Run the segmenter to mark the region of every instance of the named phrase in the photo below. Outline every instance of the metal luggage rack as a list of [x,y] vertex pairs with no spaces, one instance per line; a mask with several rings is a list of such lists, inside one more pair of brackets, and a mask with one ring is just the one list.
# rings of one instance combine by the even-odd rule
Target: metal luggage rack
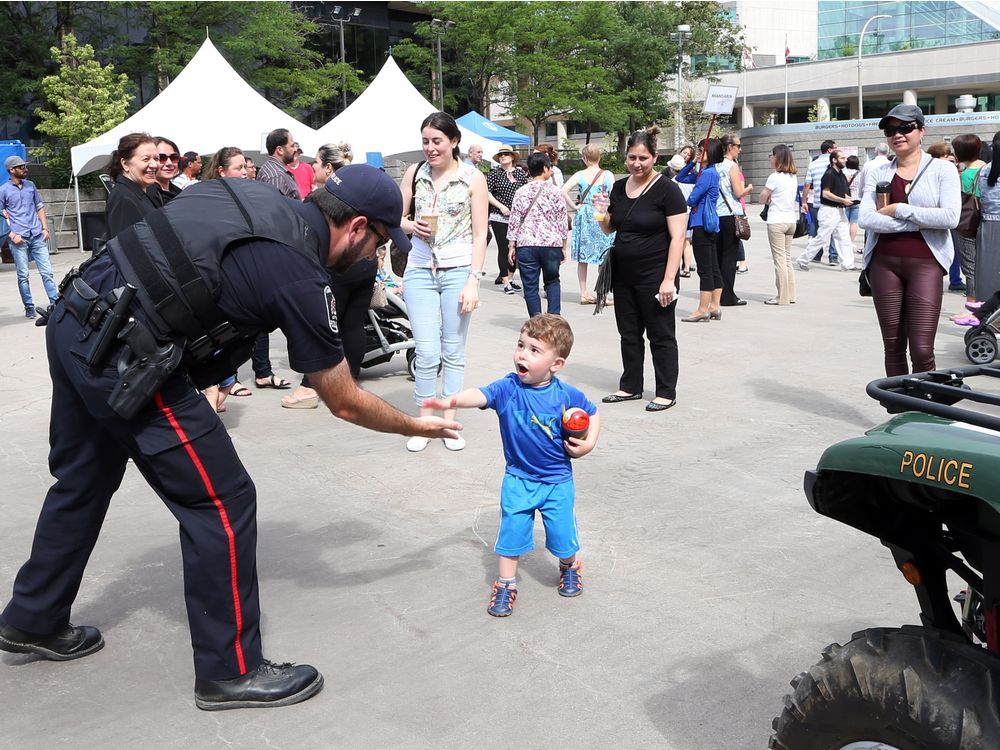
[[955,406],[959,401],[973,402],[1000,409],[1000,394],[981,390],[976,390],[965,382],[970,378],[979,376],[1000,379],[1000,366],[984,365],[969,366],[879,379],[869,383],[866,388],[867,394],[878,402],[891,413],[917,411],[957,421],[1000,432],[1000,413],[996,414]]

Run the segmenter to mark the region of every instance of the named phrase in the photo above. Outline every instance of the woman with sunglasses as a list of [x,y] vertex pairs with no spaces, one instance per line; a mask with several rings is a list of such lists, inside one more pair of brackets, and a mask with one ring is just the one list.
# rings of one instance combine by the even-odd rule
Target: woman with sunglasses
[[158,135],[153,140],[158,149],[159,167],[156,174],[156,181],[148,190],[150,197],[162,207],[171,201],[175,196],[180,194],[181,189],[171,182],[178,174],[178,167],[181,156],[175,143],[169,139]]
[[868,231],[862,265],[868,275],[883,340],[886,376],[904,375],[910,371],[907,361],[907,346],[914,373],[935,369],[934,344],[943,296],[943,280],[954,257],[951,230],[958,224],[961,208],[959,175],[952,164],[921,151],[924,134],[924,115],[920,108],[911,104],[899,104],[878,122],[896,159],[868,172],[863,190],[859,225]]
[[736,215],[746,215],[741,200],[752,192],[753,185],[744,184],[743,175],[736,163],[740,155],[742,147],[741,139],[738,135],[728,134],[721,138],[724,151],[724,160],[716,166],[720,179],[717,206],[720,228],[716,238],[719,267],[722,275],[723,283],[720,306],[745,306],[746,301],[737,297],[734,288],[739,259],[740,241],[736,234]]
[[142,219],[162,205],[146,191],[155,188],[159,166],[159,150],[152,137],[144,133],[132,133],[121,138],[104,171],[114,180],[114,186],[106,201],[107,240],[113,239],[123,230]]

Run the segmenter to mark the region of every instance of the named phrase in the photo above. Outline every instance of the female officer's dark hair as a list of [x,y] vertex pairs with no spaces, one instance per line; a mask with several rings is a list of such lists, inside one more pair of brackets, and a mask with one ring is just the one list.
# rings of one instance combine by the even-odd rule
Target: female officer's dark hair
[[156,145],[153,138],[148,133],[133,133],[122,137],[119,142],[117,147],[113,152],[108,163],[105,168],[105,171],[113,180],[122,175],[123,171],[121,165],[121,160],[127,160],[131,158],[139,147],[146,144],[151,144]]
[[725,153],[725,148],[721,139],[712,138],[708,142],[706,153],[707,163],[710,165],[721,163],[724,159]]
[[457,139],[456,145],[453,149],[453,156],[455,160],[460,160],[460,151],[458,144],[461,140],[461,132],[454,118],[450,115],[444,112],[435,112],[428,116],[421,124],[421,131],[427,127],[431,127],[440,131],[446,135],[449,139]]
[[527,166],[530,177],[540,176],[546,168],[551,168],[552,164],[548,155],[542,152],[534,152],[527,157]]
[[656,136],[661,131],[656,125],[642,130],[638,130],[632,133],[629,137],[626,144],[627,150],[640,145],[645,147],[649,153],[656,157],[658,149]]

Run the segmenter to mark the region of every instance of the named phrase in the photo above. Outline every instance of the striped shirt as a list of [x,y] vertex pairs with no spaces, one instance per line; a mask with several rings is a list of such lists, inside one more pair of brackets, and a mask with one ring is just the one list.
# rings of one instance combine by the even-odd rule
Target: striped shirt
[[806,179],[807,183],[811,185],[812,192],[811,197],[811,203],[817,207],[820,205],[821,195],[821,182],[823,177],[830,165],[830,161],[829,154],[821,154],[808,165]]
[[297,200],[301,200],[299,189],[293,176],[282,163],[270,155],[258,170],[256,180],[274,186],[283,195]]

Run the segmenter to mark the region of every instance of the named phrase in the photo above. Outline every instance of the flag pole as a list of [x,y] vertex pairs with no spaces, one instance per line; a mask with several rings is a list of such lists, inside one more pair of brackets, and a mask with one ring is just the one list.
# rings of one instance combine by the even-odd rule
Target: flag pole
[[785,40],[784,69],[784,124],[788,125],[788,63],[789,51],[787,39],[787,34]]

